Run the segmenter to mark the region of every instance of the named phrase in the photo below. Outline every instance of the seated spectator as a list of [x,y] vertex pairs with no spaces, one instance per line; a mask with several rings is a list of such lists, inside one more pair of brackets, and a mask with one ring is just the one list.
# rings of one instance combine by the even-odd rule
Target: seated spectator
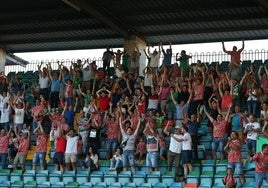
[[122,169],[123,165],[122,151],[121,148],[117,148],[116,152],[115,153],[111,159],[110,160],[110,170],[113,171],[117,171],[121,169]]
[[88,152],[84,161],[81,161],[81,165],[82,169],[83,170],[87,169],[89,172],[89,173],[93,171],[98,169],[98,155],[96,151],[97,150],[95,150],[91,147],[89,147]]

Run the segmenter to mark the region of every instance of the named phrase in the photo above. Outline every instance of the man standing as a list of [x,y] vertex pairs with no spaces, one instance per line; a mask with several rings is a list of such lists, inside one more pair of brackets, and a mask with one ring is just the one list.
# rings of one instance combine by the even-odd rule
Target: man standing
[[113,58],[114,58],[114,54],[111,50],[110,52],[110,47],[106,47],[106,50],[103,54],[102,61],[103,59],[103,71],[108,75],[110,75],[110,63]]
[[1,129],[0,136],[0,157],[2,165],[2,169],[5,169],[6,167],[6,163],[8,155],[8,150],[9,136],[12,127],[10,127],[10,130],[7,135],[5,129]]
[[268,184],[268,144],[263,144],[262,147],[262,151],[258,153],[257,153],[252,157],[249,159],[252,161],[256,161],[255,174],[256,188],[260,188],[263,182],[265,179]]

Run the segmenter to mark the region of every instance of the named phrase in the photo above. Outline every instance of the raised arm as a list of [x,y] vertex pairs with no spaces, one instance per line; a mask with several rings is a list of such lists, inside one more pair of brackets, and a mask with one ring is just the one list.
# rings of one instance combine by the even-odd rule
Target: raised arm
[[134,133],[134,136],[137,136],[140,126],[141,120],[139,119],[137,127]]
[[244,50],[244,46],[245,46],[244,44],[244,40],[242,40],[242,48],[237,51],[242,52]]
[[208,113],[205,106],[203,104],[203,108],[205,113],[211,122],[215,121],[214,120]]
[[227,53],[228,52],[225,48],[224,42],[222,40],[222,47],[224,52]]

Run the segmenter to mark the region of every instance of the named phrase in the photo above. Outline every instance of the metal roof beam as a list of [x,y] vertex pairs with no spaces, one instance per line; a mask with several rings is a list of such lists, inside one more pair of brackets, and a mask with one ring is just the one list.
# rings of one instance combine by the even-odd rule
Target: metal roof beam
[[104,40],[111,39],[122,38],[122,36],[117,34],[118,35],[103,35],[91,36],[87,36],[65,37],[55,37],[34,39],[30,39],[8,40],[0,40],[0,45],[4,46],[8,45],[25,44],[30,44],[47,43],[66,42],[85,41]]
[[63,0],[63,1],[74,8],[79,11],[85,12],[85,13],[90,15],[101,21],[103,23],[110,27],[114,30],[118,32],[125,37],[129,37],[130,34],[127,30],[122,27],[122,24],[120,27],[120,23],[116,23],[110,18],[105,15],[99,11],[85,0]]

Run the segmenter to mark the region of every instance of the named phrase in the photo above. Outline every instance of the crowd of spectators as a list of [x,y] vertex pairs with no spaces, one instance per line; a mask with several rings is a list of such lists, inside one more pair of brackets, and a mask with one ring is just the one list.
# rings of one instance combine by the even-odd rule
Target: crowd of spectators
[[[103,55],[103,69],[98,69],[95,62],[77,60],[69,68],[59,62],[57,71],[52,69],[50,64],[38,64],[39,80],[32,93],[36,100],[36,104],[32,106],[24,100],[25,96],[25,87],[17,77],[8,80],[5,76],[1,78],[0,89],[1,130],[0,141],[0,157],[3,168],[7,168],[7,162],[16,169],[18,162],[25,170],[25,162],[30,143],[30,134],[34,134],[36,139],[36,149],[33,160],[33,170],[39,164],[44,170],[48,138],[55,147],[55,154],[53,160],[56,170],[77,170],[77,165],[89,171],[98,169],[99,150],[104,143],[107,150],[106,159],[111,161],[110,170],[126,170],[130,167],[131,171],[135,173],[135,165],[145,160],[149,171],[158,170],[158,160],[167,160],[167,170],[171,171],[174,162],[177,181],[181,174],[184,178],[192,170],[191,159],[199,159],[197,148],[200,137],[198,131],[201,121],[207,117],[209,121],[208,126],[213,139],[212,146],[211,158],[217,161],[216,151],[221,152],[220,159],[227,158],[231,168],[239,171],[241,182],[245,182],[242,168],[241,145],[247,143],[248,159],[254,155],[256,150],[256,140],[260,131],[267,135],[268,87],[267,68],[261,65],[257,71],[253,65],[242,72],[240,54],[244,47],[244,40],[243,45],[238,51],[235,46],[232,51],[227,51],[223,45],[223,51],[231,55],[231,60],[229,64],[229,71],[220,71],[218,62],[214,67],[198,60],[195,64],[189,65],[189,56],[184,49],[176,55],[176,63],[171,64],[172,50],[171,42],[168,49],[164,49],[161,42],[158,49],[151,52],[149,48],[140,50],[137,46],[132,53],[118,51],[113,53],[108,46]],[[147,55],[147,65],[143,70],[143,76],[139,75],[141,50]],[[47,131],[42,127],[49,121],[51,129]],[[115,71],[111,76],[111,61]],[[161,52],[163,56],[163,62],[159,62]],[[169,143],[165,138],[170,137]],[[257,156],[252,160],[258,160]],[[103,143],[102,137],[106,138]]]

